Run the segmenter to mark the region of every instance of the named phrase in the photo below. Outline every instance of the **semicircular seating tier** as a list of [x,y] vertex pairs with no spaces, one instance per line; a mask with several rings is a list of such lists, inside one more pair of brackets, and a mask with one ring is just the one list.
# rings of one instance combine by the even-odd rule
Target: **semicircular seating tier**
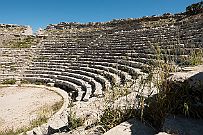
[[199,16],[189,17],[182,15],[174,15],[162,17],[154,17],[142,19],[122,20],[115,22],[100,23],[99,26],[95,24],[86,25],[88,24],[81,25],[81,28],[66,28],[66,25],[58,24],[55,29],[47,28],[46,31],[48,37],[41,42],[38,46],[39,47],[34,49],[36,54],[31,63],[24,73],[23,78],[33,82],[53,83],[54,85],[63,89],[71,94],[74,100],[85,101],[89,100],[93,97],[97,96],[98,97],[103,96],[105,91],[115,86],[124,85],[137,79],[140,74],[147,74],[150,67],[160,62],[170,62],[174,64],[179,64],[182,58],[186,58],[195,50],[201,50],[203,47],[203,39],[202,35],[203,31],[203,23],[202,19],[203,15],[201,13]]
[[[35,78],[48,78],[48,81],[67,86],[65,88],[77,93],[77,100],[87,100],[93,96],[102,95],[104,91],[110,89],[116,85],[123,85],[127,82],[133,79],[137,79],[138,75],[142,74],[147,71],[146,69],[152,65],[158,64],[158,55],[162,57],[161,61],[171,60],[175,59],[177,63],[179,58],[189,55],[193,50],[202,48],[202,22],[199,20],[192,20],[196,22],[194,25],[192,21],[181,19],[183,20],[173,22],[174,18],[168,18],[167,21],[173,21],[165,24],[167,25],[162,24],[157,26],[155,24],[161,22],[160,20],[154,22],[154,27],[147,27],[147,23],[153,23],[153,21],[145,22],[142,28],[137,29],[117,29],[117,27],[109,27],[109,29],[90,31],[85,31],[71,32],[71,30],[56,30],[57,32],[49,34],[49,37],[43,41],[41,45],[42,47],[38,57],[36,57],[27,73],[26,77]],[[158,50],[160,54],[157,54]]]

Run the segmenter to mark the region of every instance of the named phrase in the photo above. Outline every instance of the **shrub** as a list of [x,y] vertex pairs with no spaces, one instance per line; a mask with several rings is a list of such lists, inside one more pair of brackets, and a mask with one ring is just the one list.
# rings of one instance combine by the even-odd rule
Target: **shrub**
[[83,125],[84,121],[85,120],[81,118],[77,118],[76,115],[76,113],[71,111],[70,112],[68,118],[68,125],[70,129],[71,130],[76,129],[78,127]]
[[203,11],[203,1],[196,3],[191,5],[187,7],[186,8],[186,13],[190,15],[199,14],[197,13],[202,13]]
[[190,55],[187,57],[180,57],[180,58],[177,63],[178,64],[184,66],[194,66],[199,65],[203,63],[202,58],[203,60],[203,54],[202,50],[196,50],[192,51]]
[[34,38],[30,37],[26,37],[28,38],[21,39],[16,41],[15,40],[11,41],[8,43],[10,48],[30,48],[32,43],[34,43]]
[[16,80],[14,79],[8,79],[6,80],[5,80],[1,83],[4,84],[11,84],[12,85],[16,83]]
[[12,129],[1,131],[0,130],[0,135],[17,135],[21,133],[25,133],[22,135],[24,135],[27,130],[26,128],[24,128],[20,129],[16,130],[16,131]]
[[194,50],[189,58],[189,61],[190,65],[198,65],[202,64],[203,53],[202,50],[196,50],[195,52]]
[[25,79],[21,80],[21,84],[28,84],[31,83],[27,80],[23,80]]
[[54,112],[58,111],[62,106],[63,105],[63,101],[58,101],[60,102],[57,102],[51,107],[53,111]]
[[135,113],[136,114],[134,109],[124,109],[117,107],[119,108],[114,109],[110,107],[108,107],[104,110],[104,114],[101,117],[99,123],[99,124],[103,126],[104,129],[106,129],[106,131],[111,129],[112,128],[125,121],[129,119],[130,118],[131,118],[135,117]]
[[159,131],[162,127],[165,120],[165,118],[168,114],[172,114],[177,115],[177,114],[184,115],[187,117],[203,118],[203,114],[200,110],[202,109],[198,109],[198,103],[202,104],[203,103],[203,99],[202,97],[203,93],[203,89],[202,84],[198,84],[194,86],[190,86],[190,84],[188,80],[183,82],[179,82],[169,81],[165,79],[163,79],[163,81],[156,87],[159,89],[159,93],[145,100],[146,107],[145,105],[144,111],[143,118],[149,122],[150,122],[152,126],[156,128]]

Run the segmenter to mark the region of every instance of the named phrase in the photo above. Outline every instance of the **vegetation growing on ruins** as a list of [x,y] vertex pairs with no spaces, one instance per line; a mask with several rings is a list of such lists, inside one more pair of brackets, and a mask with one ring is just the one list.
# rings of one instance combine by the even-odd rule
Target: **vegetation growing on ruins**
[[[136,118],[147,124],[152,126],[157,132],[161,130],[166,117],[171,114],[175,115],[179,114],[188,117],[203,118],[202,113],[196,105],[203,102],[201,97],[203,90],[202,84],[197,84],[195,87],[190,85],[189,81],[179,82],[168,80],[169,72],[173,71],[173,67],[168,64],[161,63],[157,66],[153,67],[152,71],[144,80],[140,81],[140,88],[146,89],[145,88],[149,89],[149,94],[153,91],[151,88],[150,84],[155,84],[157,94],[150,96],[150,94],[147,96],[142,95],[142,94],[134,99],[138,102],[138,106],[125,106],[124,108],[118,105],[116,107],[113,100],[111,104],[107,103],[108,104],[104,112],[104,113],[101,117],[99,124],[103,126],[106,131],[127,120],[130,118]],[[129,98],[126,98],[127,103],[128,102]],[[110,99],[114,99],[113,95]],[[131,104],[133,103],[128,103]]]
[[191,56],[189,56],[189,60],[188,61],[189,65],[198,65],[202,64],[203,60],[203,50],[194,50],[191,54]]
[[2,84],[11,84],[12,85],[16,83],[16,80],[14,79],[7,79],[3,81]]
[[191,51],[190,55],[188,57],[184,57],[183,55],[183,57],[179,57],[177,61],[177,64],[180,66],[194,66],[201,65],[203,62],[203,53],[202,49],[193,49],[195,50]]
[[8,45],[5,46],[8,46],[10,48],[30,48],[32,44],[36,43],[36,39],[33,37],[25,37],[27,38],[13,40],[6,44]]
[[187,7],[186,8],[186,13],[191,14],[189,15],[194,15],[199,13],[203,13],[203,1],[201,1],[201,2],[193,4]]
[[123,122],[129,119],[137,116],[138,114],[139,113],[135,110],[131,108],[132,109],[128,108],[124,109],[119,107],[115,109],[110,108],[112,107],[107,107],[104,111],[104,113],[100,119],[101,120],[97,123],[100,125],[106,130],[104,131],[107,131]]
[[22,79],[21,80],[21,84],[29,84],[30,82],[28,80]]
[[53,112],[55,113],[61,108],[63,104],[63,100],[59,102],[58,102],[53,105],[52,104],[52,108],[51,106]]
[[0,131],[0,135],[17,135],[24,132],[26,129],[28,131],[30,129],[23,128],[21,129],[15,130],[11,129],[3,131]]
[[83,125],[84,124],[84,120],[85,119],[81,118],[76,117],[76,113],[72,111],[69,111],[68,120],[68,126],[70,130],[76,129],[77,128]]

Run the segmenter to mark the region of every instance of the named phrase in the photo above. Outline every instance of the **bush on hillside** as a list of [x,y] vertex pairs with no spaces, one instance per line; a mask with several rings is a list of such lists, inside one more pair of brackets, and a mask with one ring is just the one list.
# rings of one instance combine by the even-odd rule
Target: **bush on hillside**
[[11,84],[12,85],[16,83],[16,80],[14,79],[8,79],[6,80],[5,80],[1,83],[4,84]]
[[186,8],[186,13],[190,15],[194,15],[199,13],[203,13],[203,1],[201,1],[201,2],[193,4],[187,7]]

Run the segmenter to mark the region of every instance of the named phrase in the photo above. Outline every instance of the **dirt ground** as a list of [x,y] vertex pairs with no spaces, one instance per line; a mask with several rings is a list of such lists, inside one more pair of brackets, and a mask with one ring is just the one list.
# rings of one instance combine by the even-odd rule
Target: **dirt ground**
[[27,126],[31,123],[31,121],[39,117],[40,113],[43,113],[47,111],[53,105],[57,102],[62,101],[62,97],[56,93],[52,91],[50,91],[44,88],[40,88],[22,87],[0,87],[0,131],[4,131],[4,130],[21,128]]

